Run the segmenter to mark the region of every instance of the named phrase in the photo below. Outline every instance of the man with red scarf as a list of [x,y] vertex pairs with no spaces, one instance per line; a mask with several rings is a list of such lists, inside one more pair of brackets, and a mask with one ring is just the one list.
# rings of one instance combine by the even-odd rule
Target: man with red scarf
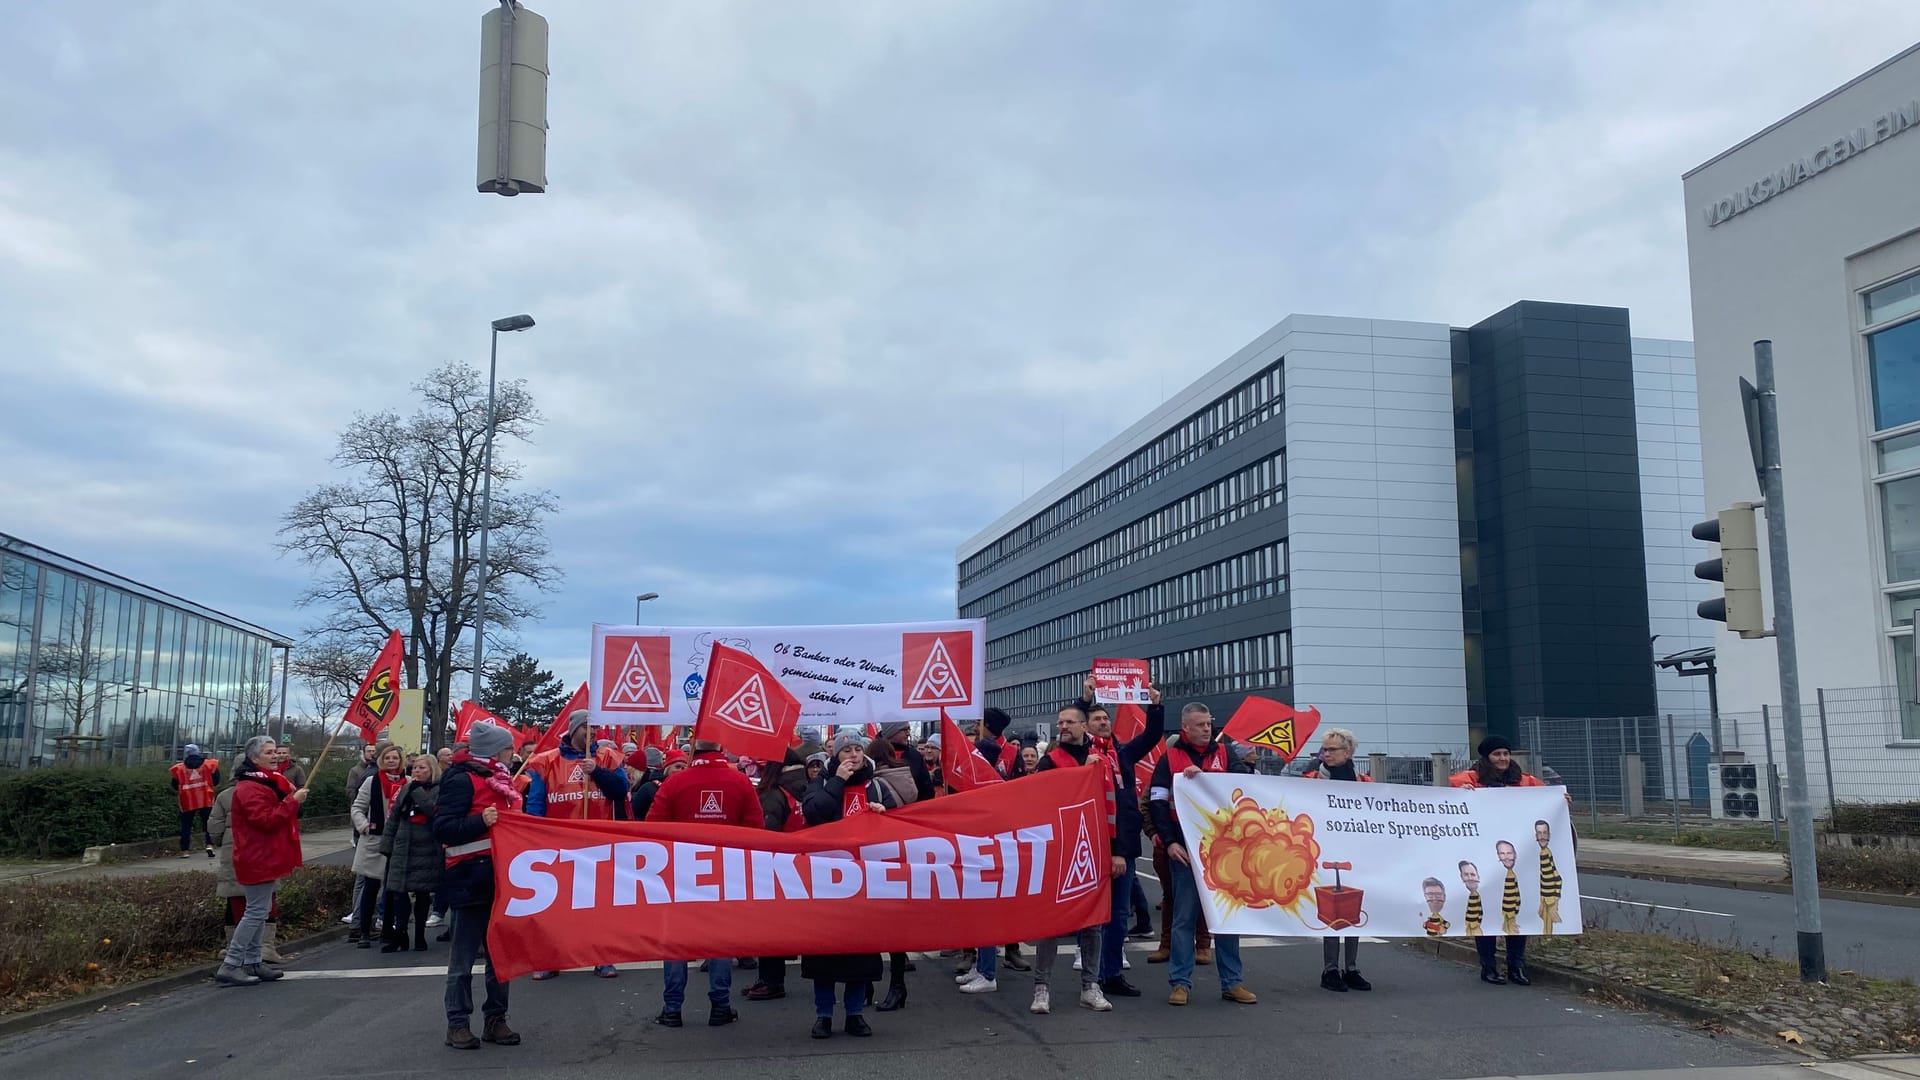
[[484,1033],[476,1040],[469,1026],[473,1007],[471,977],[473,965],[484,949],[494,895],[494,872],[490,831],[502,812],[517,812],[523,803],[501,758],[511,752],[513,734],[495,724],[480,722],[469,728],[468,749],[457,752],[442,779],[431,827],[435,839],[445,846],[446,867],[440,888],[451,913],[451,944],[445,992],[448,1047],[477,1050],[482,1040],[500,1045],[518,1045],[522,1038],[507,1026],[508,986],[497,979],[491,955],[485,961]]
[[[662,781],[645,819],[651,822],[679,822],[764,828],[764,816],[754,783],[734,765],[716,742],[696,741],[690,766]],[[709,1026],[724,1026],[739,1018],[730,1003],[733,958],[711,958],[707,965],[710,1007]],[[675,1029],[682,1026],[682,1012],[688,980],[688,964],[684,961],[664,962],[663,1008],[654,1023]]]

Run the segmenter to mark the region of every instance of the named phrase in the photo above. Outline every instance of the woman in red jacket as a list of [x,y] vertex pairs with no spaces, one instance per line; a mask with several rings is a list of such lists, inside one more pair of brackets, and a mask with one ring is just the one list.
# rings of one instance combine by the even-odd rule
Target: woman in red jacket
[[277,882],[303,862],[297,819],[308,790],[295,788],[274,765],[276,742],[263,734],[250,739],[245,748],[245,759],[235,783],[229,825],[233,835],[233,866],[236,880],[243,890],[246,908],[215,979],[222,986],[248,986],[280,978],[282,973],[262,962],[262,938]]

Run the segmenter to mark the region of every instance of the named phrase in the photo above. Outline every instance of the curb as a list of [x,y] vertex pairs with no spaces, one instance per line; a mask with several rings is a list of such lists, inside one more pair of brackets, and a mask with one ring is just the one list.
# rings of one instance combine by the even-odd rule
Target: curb
[[[0,1017],[0,1040],[65,1020],[99,1012],[114,1006],[131,1003],[150,996],[210,981],[213,972],[202,963],[171,974],[49,1005],[10,1017]],[[346,936],[349,928],[340,925],[282,944],[290,952],[321,945]]]
[[[1529,959],[1526,964],[1527,973],[1535,984],[1569,989],[1582,994],[1605,994],[1622,1000],[1635,1007],[1694,1023],[1718,1025],[1775,1048],[1785,1048],[1814,1060],[1830,1060],[1828,1056],[1808,1046],[1781,1043],[1773,1032],[1756,1027],[1746,1016],[1721,1011],[1657,990],[1603,980],[1575,970]],[[1441,959],[1479,967],[1476,947],[1452,940],[1416,939],[1403,942],[1407,948]]]
[[[1579,869],[1602,875],[1652,881],[1789,895],[1793,892],[1791,882],[1730,878],[1644,869],[1630,866],[1582,865]],[[1920,895],[1908,895],[1857,891],[1823,887],[1818,891],[1822,899],[1875,904],[1886,906],[1920,909]]]

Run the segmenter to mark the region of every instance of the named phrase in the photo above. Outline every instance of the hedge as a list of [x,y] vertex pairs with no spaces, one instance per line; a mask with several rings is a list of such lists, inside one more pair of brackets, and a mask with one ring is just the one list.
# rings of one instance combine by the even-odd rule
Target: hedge
[[1831,823],[1832,831],[1844,833],[1891,836],[1907,836],[1920,837],[1920,802],[1899,803],[1863,803],[1841,804],[1834,808]]
[[1822,847],[1817,850],[1817,872],[1821,886],[1841,889],[1909,895],[1920,892],[1920,853],[1909,852],[1877,847],[1842,848]]
[[[16,1011],[112,984],[133,981],[197,963],[210,963],[227,938],[223,902],[214,896],[214,874],[200,871],[45,883],[29,882],[0,886],[0,1013]],[[350,903],[353,876],[347,867],[301,867],[282,881],[278,895],[282,941],[332,925],[334,915]]]
[[[46,768],[0,774],[0,856],[47,859],[77,856],[88,847],[156,839],[178,835],[178,803],[165,765],[126,767]],[[305,818],[347,814],[349,807],[346,782],[351,760],[330,758],[302,811]]]

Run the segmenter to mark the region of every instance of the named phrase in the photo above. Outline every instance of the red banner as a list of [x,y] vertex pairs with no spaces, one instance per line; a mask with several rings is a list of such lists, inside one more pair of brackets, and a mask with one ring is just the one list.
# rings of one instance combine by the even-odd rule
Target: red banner
[[715,642],[702,688],[701,705],[692,736],[695,742],[711,741],[733,754],[759,761],[781,761],[787,752],[801,712],[801,704],[752,654]]
[[373,663],[353,699],[344,719],[353,723],[360,729],[363,740],[370,744],[378,742],[380,735],[397,714],[403,656],[403,639],[399,630],[394,630]]
[[[1021,781],[788,833],[716,825],[572,821],[504,813],[491,831],[496,893],[487,947],[500,977],[610,963],[734,956],[913,951],[971,947],[1015,935],[1031,941],[1104,922],[1110,913],[1107,807],[1098,768],[1055,769]],[[856,928],[857,941],[823,928]]]

